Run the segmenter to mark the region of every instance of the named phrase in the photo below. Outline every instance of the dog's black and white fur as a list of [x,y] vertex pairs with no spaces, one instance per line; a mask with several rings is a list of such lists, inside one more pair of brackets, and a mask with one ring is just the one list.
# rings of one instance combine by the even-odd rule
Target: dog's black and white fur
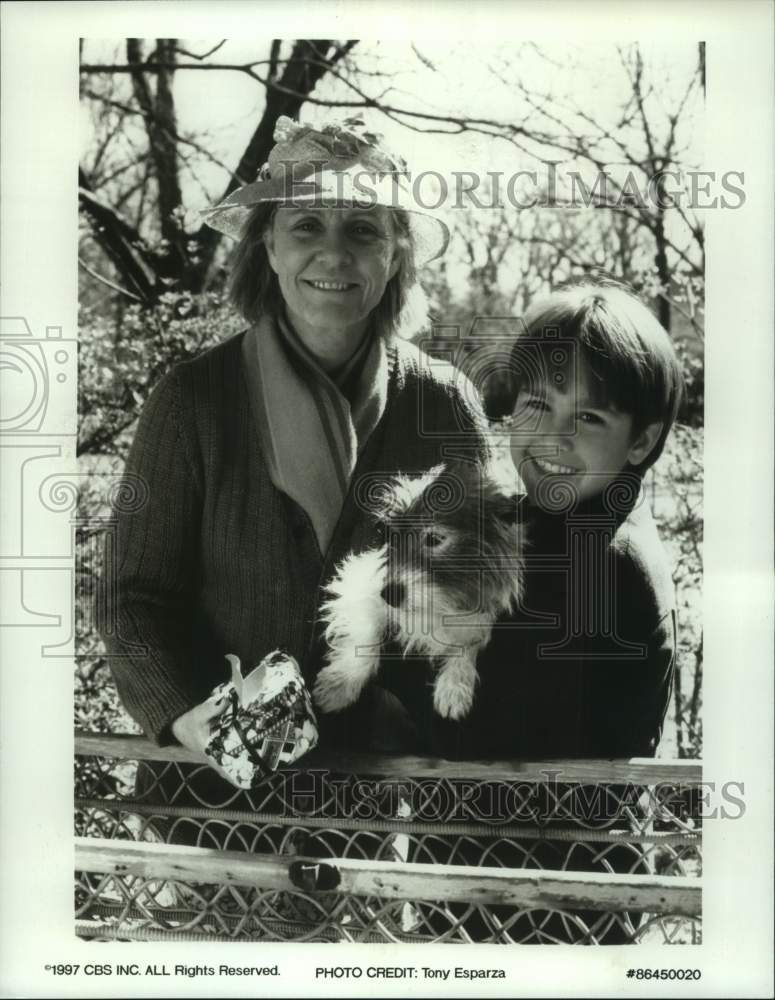
[[435,710],[444,717],[459,719],[468,714],[474,699],[477,655],[489,642],[496,617],[512,608],[521,596],[523,533],[516,516],[517,507],[514,489],[492,466],[460,461],[416,477],[398,477],[392,484],[381,516],[387,544],[344,559],[327,590],[327,598],[320,609],[330,652],[314,686],[314,699],[323,712],[336,712],[353,703],[378,670],[381,646],[387,638],[397,641],[405,654],[429,659],[436,669],[433,699]]

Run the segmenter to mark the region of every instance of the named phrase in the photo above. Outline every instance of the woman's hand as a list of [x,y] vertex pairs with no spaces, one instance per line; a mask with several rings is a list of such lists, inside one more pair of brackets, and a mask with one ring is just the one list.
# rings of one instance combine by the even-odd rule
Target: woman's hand
[[211,698],[204,702],[197,705],[174,720],[171,726],[172,735],[187,749],[197,752],[203,752],[210,738],[212,731],[212,720],[223,712],[223,703]]

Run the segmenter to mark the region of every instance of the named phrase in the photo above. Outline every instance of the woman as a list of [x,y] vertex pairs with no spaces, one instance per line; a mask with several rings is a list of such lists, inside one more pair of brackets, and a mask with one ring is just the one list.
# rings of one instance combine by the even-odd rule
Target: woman
[[[391,473],[421,471],[442,460],[441,444],[455,441],[476,454],[484,454],[484,422],[459,374],[403,342],[419,292],[415,269],[445,251],[447,228],[415,203],[401,178],[402,162],[384,152],[378,138],[353,121],[314,130],[280,118],[273,150],[257,181],[239,189],[205,215],[209,225],[238,238],[231,290],[232,300],[251,328],[170,371],[151,394],[140,419],[126,469],[147,486],[147,501],[140,511],[119,514],[114,627],[104,636],[121,701],[151,739],[162,745],[177,741],[192,750],[202,751],[209,737],[212,709],[202,703],[227,674],[225,654],[237,654],[247,669],[281,646],[297,658],[309,682],[320,664],[314,625],[321,587],[346,552],[375,544],[375,527],[368,513],[368,489]],[[380,728],[373,718],[373,701],[330,721],[323,736],[343,747],[372,747]],[[402,723],[399,711],[387,726],[398,749]],[[384,693],[379,703],[397,708],[395,697]]]

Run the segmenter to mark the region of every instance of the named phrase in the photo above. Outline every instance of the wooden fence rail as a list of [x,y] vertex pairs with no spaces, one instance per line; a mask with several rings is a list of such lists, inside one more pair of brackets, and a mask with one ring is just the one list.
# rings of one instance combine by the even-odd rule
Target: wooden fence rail
[[[296,858],[290,863],[297,871],[325,867],[333,874],[326,891],[399,900],[424,900],[553,909],[569,907],[605,911],[664,912],[691,917],[700,915],[702,893],[697,879],[616,874],[599,875],[561,871],[531,871],[451,865],[384,862],[346,858]],[[199,883],[257,885],[264,889],[294,891],[300,887],[289,870],[289,858],[275,855],[246,855],[241,852],[177,846],[76,838],[76,867],[82,871]]]
[[[348,753],[315,750],[304,757],[302,771],[327,770],[333,772],[391,777],[440,778],[459,780],[470,779],[497,781],[546,781],[549,776],[566,783],[611,783],[699,785],[702,781],[702,764],[694,760],[676,760],[662,761],[649,758],[634,758],[626,760],[562,759],[528,762],[520,760],[451,761],[444,759],[404,755]],[[93,755],[125,759],[207,764],[207,757],[179,746],[159,747],[144,737],[128,735],[75,732],[75,755]]]
[[[77,762],[75,870],[78,934],[106,939],[375,940],[605,943],[699,941],[702,903],[700,786],[703,763],[692,760],[451,760],[403,755],[345,753],[317,750],[249,792],[213,801],[207,796],[207,757],[178,746],[159,747],[142,736],[76,732],[74,746]],[[515,793],[505,808],[490,808],[504,790]],[[373,797],[357,798],[362,784]]]

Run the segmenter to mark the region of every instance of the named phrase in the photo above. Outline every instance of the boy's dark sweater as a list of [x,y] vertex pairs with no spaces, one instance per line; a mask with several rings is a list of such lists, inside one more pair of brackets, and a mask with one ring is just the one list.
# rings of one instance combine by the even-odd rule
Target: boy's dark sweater
[[461,724],[442,720],[431,710],[429,673],[416,663],[392,664],[386,682],[411,708],[418,750],[455,758],[502,757],[528,759],[571,757],[623,758],[655,755],[672,689],[675,654],[675,614],[673,585],[669,566],[645,498],[622,479],[602,494],[578,504],[571,513],[548,513],[522,500],[519,514],[528,528],[529,550],[526,561],[524,598],[518,611],[499,620],[490,643],[478,659],[479,684],[473,711]]

